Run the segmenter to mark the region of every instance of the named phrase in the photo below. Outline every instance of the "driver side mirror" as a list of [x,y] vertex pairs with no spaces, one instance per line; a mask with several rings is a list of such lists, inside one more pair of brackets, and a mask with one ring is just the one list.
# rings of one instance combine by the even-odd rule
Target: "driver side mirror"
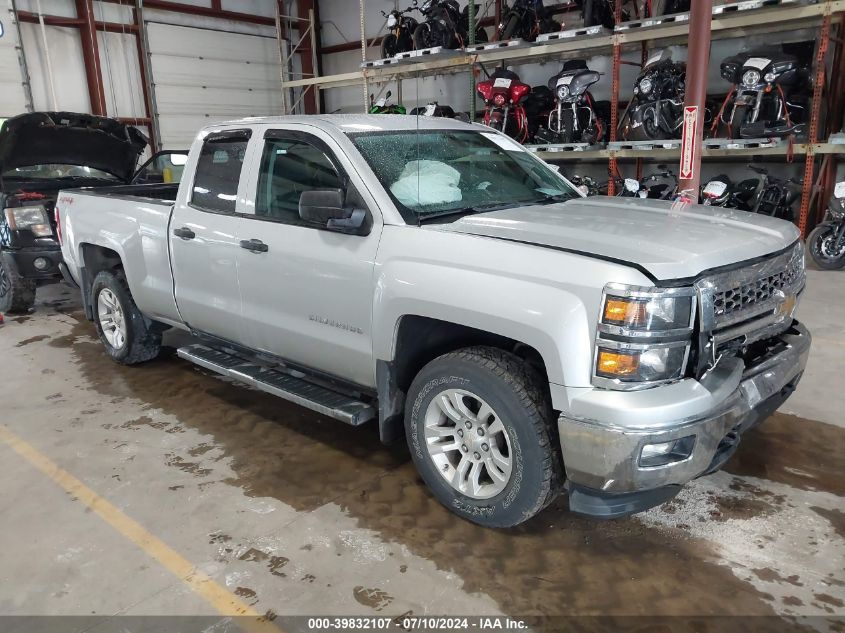
[[314,224],[323,226],[330,230],[346,233],[358,234],[363,227],[366,219],[366,212],[362,209],[346,208],[345,203],[345,192],[341,189],[334,188],[330,189],[316,189],[303,192],[300,197],[299,204],[299,215],[302,220]]

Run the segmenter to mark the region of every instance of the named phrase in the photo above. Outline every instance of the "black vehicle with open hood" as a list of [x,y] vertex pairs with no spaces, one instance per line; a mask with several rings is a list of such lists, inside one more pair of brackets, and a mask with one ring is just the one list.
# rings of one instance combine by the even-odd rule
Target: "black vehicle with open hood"
[[70,112],[34,112],[7,119],[0,130],[0,201],[3,211],[0,215],[0,312],[26,311],[33,305],[37,286],[60,280],[62,261],[59,240],[62,234],[53,217],[56,198],[60,189],[121,185],[132,182],[139,158],[149,144],[146,136],[135,127],[110,118]]

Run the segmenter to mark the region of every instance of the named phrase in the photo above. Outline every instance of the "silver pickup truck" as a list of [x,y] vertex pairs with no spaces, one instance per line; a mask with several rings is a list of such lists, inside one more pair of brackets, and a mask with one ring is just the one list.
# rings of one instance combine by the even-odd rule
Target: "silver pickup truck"
[[686,482],[719,469],[736,449],[743,433],[773,412],[796,387],[807,361],[811,336],[793,317],[805,280],[803,248],[794,225],[746,212],[627,198],[583,198],[565,178],[509,138],[483,126],[425,117],[341,115],[250,119],[205,128],[193,143],[180,185],[131,186],[61,192],[58,205],[65,260],[106,351],[117,362],[134,365],[157,357],[166,328],[190,330],[196,342],[177,351],[187,361],[355,426],[374,420],[385,443],[406,437],[414,463],[434,496],[457,514],[485,526],[509,527],[531,518],[566,488],[571,511],[602,518],[628,515],[670,500]]

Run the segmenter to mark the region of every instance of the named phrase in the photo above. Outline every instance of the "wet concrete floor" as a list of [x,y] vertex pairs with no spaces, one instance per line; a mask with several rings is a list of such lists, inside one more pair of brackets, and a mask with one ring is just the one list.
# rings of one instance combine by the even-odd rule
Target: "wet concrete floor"
[[[432,498],[415,472],[403,446],[382,447],[374,427],[352,428],[267,395],[234,385],[169,354],[142,367],[124,368],[108,361],[74,294],[59,285],[45,290],[33,315],[10,318],[0,331],[0,422],[135,520],[260,613],[318,615],[470,614],[528,616],[664,615],[695,623],[702,616],[780,616],[743,620],[744,630],[770,630],[773,622],[799,622],[802,627],[845,631],[845,429],[836,414],[845,404],[841,394],[842,360],[827,385],[818,385],[825,373],[808,371],[810,390],[826,393],[832,407],[816,401],[806,405],[820,421],[801,416],[801,399],[748,435],[724,471],[692,483],[671,503],[630,519],[599,523],[569,515],[565,496],[529,523],[512,530],[485,530],[456,518]],[[0,614],[107,615],[215,614],[214,609],[13,452],[0,443],[0,529],[7,545],[0,554]],[[818,309],[819,327],[832,342],[821,354],[825,363],[834,357],[827,348],[845,343],[845,334]],[[184,335],[168,334],[166,343],[177,346]],[[550,621],[538,621],[537,628],[559,628]],[[819,277],[819,292],[830,279]]]

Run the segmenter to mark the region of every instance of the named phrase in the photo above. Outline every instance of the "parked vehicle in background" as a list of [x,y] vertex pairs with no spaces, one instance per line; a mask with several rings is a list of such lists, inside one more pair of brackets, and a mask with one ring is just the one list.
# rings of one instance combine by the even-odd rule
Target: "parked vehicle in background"
[[805,283],[803,249],[796,226],[771,217],[653,200],[583,197],[556,171],[510,138],[491,129],[443,118],[315,115],[244,120],[208,127],[194,140],[182,184],[61,192],[58,207],[68,269],[81,288],[84,308],[110,358],[127,365],[156,358],[167,326],[192,332],[196,342],[177,350],[181,358],[355,426],[374,420],[384,441],[405,439],[421,477],[438,500],[461,517],[492,528],[516,525],[539,513],[566,486],[571,511],[606,518],[628,515],[671,499],[685,482],[722,468],[745,433],[780,406],[797,385],[807,360],[811,337],[793,315]]
[[419,106],[414,108],[410,111],[410,115],[432,117],[455,118],[469,122],[469,117],[465,112],[456,113],[452,107],[448,105],[441,105],[437,102],[433,101],[424,106]]
[[808,85],[808,70],[800,62],[796,55],[788,54],[777,48],[765,48],[728,57],[721,62],[720,68],[722,77],[733,84],[712,126],[711,132],[716,136],[722,127],[729,138],[757,138],[803,134],[805,127],[805,107],[795,100],[796,93]]
[[389,32],[382,38],[381,49],[382,58],[391,58],[400,53],[410,51],[414,49],[413,35],[419,24],[415,18],[409,15],[413,10],[419,10],[415,1],[413,6],[403,10],[395,9],[388,13],[381,11],[382,15],[386,18],[386,26]]
[[3,210],[0,220],[0,312],[21,312],[29,310],[35,301],[37,287],[60,281],[62,260],[54,217],[54,206],[60,189],[120,184],[130,182],[136,170],[138,159],[148,144],[146,137],[137,129],[112,119],[70,112],[37,112],[25,114],[6,120],[0,129],[0,206]]
[[555,107],[549,114],[545,125],[538,133],[538,141],[549,143],[587,143],[591,145],[604,140],[607,129],[607,122],[604,118],[605,110],[609,110],[609,102],[596,102],[588,88],[598,82],[602,74],[588,68],[585,60],[570,60],[564,63],[563,68],[549,79],[548,86],[555,98]]
[[640,187],[639,196],[645,198],[663,200],[674,200],[678,192],[678,179],[677,174],[665,165],[658,165],[658,171],[650,174],[644,177],[640,180]]
[[823,221],[813,229],[807,239],[808,249],[813,260],[820,268],[831,270],[845,268],[845,180],[835,184],[834,192],[829,202]]
[[[437,47],[456,49],[469,44],[469,5],[461,11],[457,0],[424,0],[420,9],[425,19],[416,28],[413,36],[415,49],[423,49]],[[482,27],[476,26],[475,41],[479,43],[488,41],[486,32]],[[475,4],[476,16],[480,14],[480,5]]]
[[385,94],[377,99],[372,93],[370,96],[370,114],[406,114],[406,109],[404,105],[400,104],[393,104],[388,102],[392,95],[392,91],[388,90]]
[[505,68],[497,68],[488,79],[477,84],[477,90],[484,100],[485,106],[483,120],[484,124],[492,128],[503,132],[520,142],[525,142],[529,136],[528,120],[525,108],[524,101],[531,91],[531,87],[520,80],[519,76],[514,72]]
[[672,62],[670,50],[666,49],[652,54],[644,65],[634,84],[633,96],[618,123],[622,129],[622,137],[626,140],[651,140],[679,138],[683,117],[683,109],[685,94],[685,64]]
[[553,19],[550,10],[544,7],[543,0],[514,0],[511,4],[504,2],[501,11],[502,17],[495,34],[494,41],[503,41],[513,39],[522,39],[529,42],[534,42],[539,34],[560,31],[562,27],[561,23]]
[[794,220],[794,204],[801,194],[801,181],[794,179],[783,179],[772,177],[766,168],[748,165],[749,169],[754,172],[756,176],[734,183],[725,173],[712,179],[702,188],[701,197],[704,205],[739,209],[771,216],[791,221]]
[[[616,0],[575,0],[582,12],[585,27],[601,25],[608,29],[613,30],[615,26],[615,9],[614,4]],[[623,8],[620,21],[624,22],[631,19],[631,12],[626,9],[624,0],[619,0],[623,2]]]

